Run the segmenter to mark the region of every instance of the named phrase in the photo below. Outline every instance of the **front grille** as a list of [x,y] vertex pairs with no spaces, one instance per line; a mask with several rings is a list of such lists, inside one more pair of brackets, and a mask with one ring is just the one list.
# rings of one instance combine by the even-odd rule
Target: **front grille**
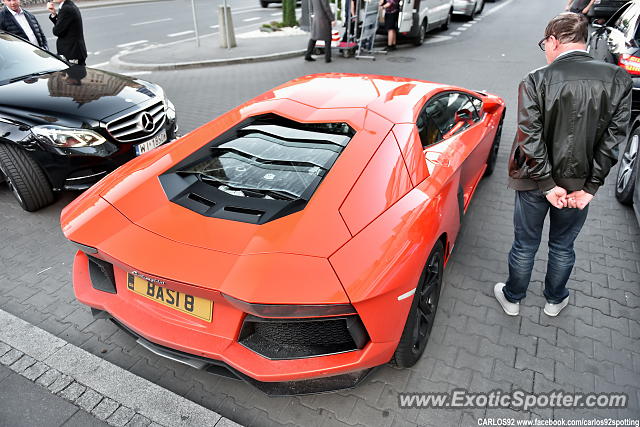
[[99,290],[113,294],[117,293],[114,274],[113,265],[106,261],[90,256],[88,256],[88,261],[90,278],[93,288]]
[[[132,142],[149,138],[152,135],[164,124],[166,117],[163,100],[158,101],[146,107],[127,114],[112,121],[107,124],[107,130],[114,139],[119,142]],[[143,128],[141,118],[144,113],[149,113],[152,119],[152,124],[146,129]]]
[[245,319],[239,339],[240,344],[265,357],[276,360],[303,358],[332,354],[360,349],[368,342],[369,338],[359,316],[349,316],[337,318],[297,319],[291,320],[269,319],[248,315]]

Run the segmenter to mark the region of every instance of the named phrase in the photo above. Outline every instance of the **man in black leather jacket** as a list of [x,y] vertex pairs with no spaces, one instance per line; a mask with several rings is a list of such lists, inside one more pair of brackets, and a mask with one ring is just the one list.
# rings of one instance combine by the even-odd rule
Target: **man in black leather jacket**
[[545,51],[548,66],[530,72],[519,85],[518,126],[509,161],[509,186],[516,190],[514,217],[515,238],[509,256],[509,276],[506,283],[496,283],[494,293],[505,312],[510,315],[519,315],[519,301],[525,298],[546,215],[550,215],[549,252],[544,293],[547,302],[544,308],[545,315],[556,316],[567,305],[569,292],[566,285],[575,262],[574,242],[586,220],[589,204],[618,158],[618,145],[626,139],[630,117],[632,80],[623,68],[595,60],[586,52],[587,22],[582,15],[568,12],[558,15],[550,21],[538,46]]

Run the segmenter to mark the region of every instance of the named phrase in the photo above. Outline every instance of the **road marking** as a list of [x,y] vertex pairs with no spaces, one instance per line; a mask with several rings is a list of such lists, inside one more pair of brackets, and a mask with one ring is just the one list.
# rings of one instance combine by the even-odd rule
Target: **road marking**
[[461,32],[457,31],[453,31],[455,32],[451,32],[450,35],[453,36],[457,36],[461,34]]
[[109,64],[109,61],[105,62],[104,62],[92,65],[89,65],[89,67],[94,68],[99,68],[105,66]]
[[510,4],[514,0],[507,0],[507,1],[503,3],[498,6],[494,7],[490,10],[484,14],[484,17],[488,16],[496,12]]
[[472,24],[468,23],[466,24],[461,25],[464,27],[468,27],[467,28],[472,26]]
[[95,19],[99,19],[118,16],[124,15],[124,13],[117,13],[115,14],[111,14],[95,16],[90,16],[82,19],[85,21]]
[[[39,385],[40,374],[34,378],[28,376],[29,370],[24,368],[29,361],[29,366],[38,361],[45,370],[42,375],[48,372],[58,379],[48,387],[42,383],[46,390],[59,395],[62,390],[55,389],[61,384],[63,389],[74,382],[79,386],[86,387],[151,420],[154,424],[175,426],[196,425],[214,426],[219,422],[226,426],[229,421],[216,413],[152,382],[138,376],[55,336],[48,332],[0,309],[0,355],[10,354],[12,358],[4,359],[12,363],[1,363],[18,374]],[[73,405],[80,406],[80,401],[74,399]],[[209,375],[203,371],[196,375]]]
[[186,31],[175,33],[168,34],[167,37],[177,37],[194,33],[194,31],[193,30],[189,30],[187,31]]
[[170,21],[174,18],[162,18],[164,19],[160,19],[149,21],[140,22],[131,24],[131,26],[138,26],[151,24]]
[[41,275],[40,274],[45,272],[53,268],[54,267],[49,267],[37,273],[37,275]]
[[153,73],[150,71],[136,71],[138,72],[133,72],[119,73],[128,76],[134,76],[147,75]]
[[261,19],[260,17],[254,17],[250,18],[247,18],[242,21],[244,22],[250,22],[255,21]]
[[465,27],[460,27],[456,28],[456,31],[465,31],[468,29]]
[[133,46],[141,44],[146,43],[149,41],[147,40],[139,40],[137,41],[131,42],[118,45],[117,46],[117,47],[122,48]]

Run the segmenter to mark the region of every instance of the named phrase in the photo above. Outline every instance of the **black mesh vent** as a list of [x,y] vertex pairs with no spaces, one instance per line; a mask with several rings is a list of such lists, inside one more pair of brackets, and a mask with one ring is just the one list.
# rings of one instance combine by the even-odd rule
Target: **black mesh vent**
[[113,294],[117,293],[116,289],[114,273],[112,264],[106,261],[90,256],[88,256],[89,262],[89,272],[93,288],[99,290]]
[[318,356],[360,349],[368,342],[369,338],[358,316],[351,316],[338,318],[291,320],[266,319],[248,315],[244,322],[239,341],[244,346],[269,359],[291,359]]

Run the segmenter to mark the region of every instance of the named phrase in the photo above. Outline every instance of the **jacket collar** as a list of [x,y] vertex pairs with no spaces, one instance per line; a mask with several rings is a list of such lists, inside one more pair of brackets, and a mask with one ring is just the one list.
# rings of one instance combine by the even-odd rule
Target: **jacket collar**
[[577,51],[572,51],[561,55],[556,58],[552,63],[557,63],[555,62],[563,61],[580,58],[587,58],[592,59],[592,57],[588,52],[579,50],[575,50]]

